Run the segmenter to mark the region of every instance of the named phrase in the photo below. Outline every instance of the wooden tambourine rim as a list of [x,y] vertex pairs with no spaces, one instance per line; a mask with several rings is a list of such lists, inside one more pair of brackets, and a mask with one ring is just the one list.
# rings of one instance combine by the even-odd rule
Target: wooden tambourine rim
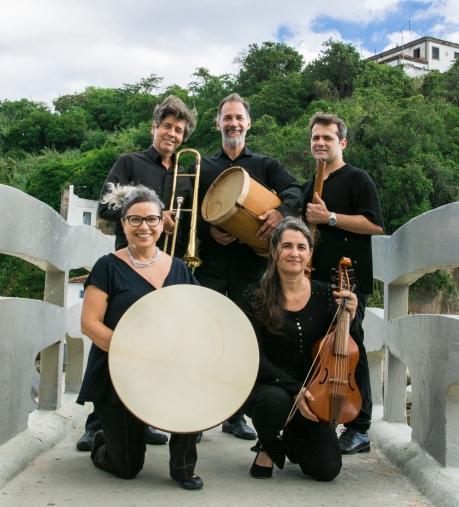
[[[204,220],[213,225],[219,225],[229,220],[234,214],[238,212],[238,207],[236,204],[243,206],[250,189],[250,176],[246,170],[239,166],[232,166],[220,174],[214,181],[209,188],[204,197],[201,208],[201,213]],[[226,178],[233,172],[242,172],[243,179],[241,191],[238,197],[230,208],[221,215],[215,218],[209,218],[208,211],[209,202],[216,187]]]

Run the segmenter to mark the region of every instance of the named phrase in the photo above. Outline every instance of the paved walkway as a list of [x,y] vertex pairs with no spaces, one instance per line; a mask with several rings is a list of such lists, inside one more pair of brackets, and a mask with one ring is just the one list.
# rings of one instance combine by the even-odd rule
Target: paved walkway
[[[24,471],[8,482],[0,492],[0,506],[17,507],[31,506],[35,507],[62,506],[102,507],[106,506],[121,507],[160,506],[234,506],[238,505],[263,506],[357,506],[386,507],[406,506],[415,507],[435,505],[420,493],[410,481],[375,448],[369,453],[345,457],[341,474],[332,483],[319,483],[303,476],[297,466],[287,463],[283,471],[277,470],[271,480],[253,480],[247,472],[255,455],[249,450],[251,443],[223,434],[219,428],[206,432],[202,443],[198,445],[199,459],[197,471],[206,482],[202,491],[185,491],[168,478],[168,446],[148,446],[145,467],[136,479],[129,481],[121,480],[95,468],[90,461],[89,454],[75,450],[75,443],[82,430],[85,411],[69,406],[71,414],[61,416],[68,421],[63,439],[49,450],[39,455]],[[47,438],[45,430],[42,437],[35,437],[43,442]],[[47,424],[44,418],[40,424]],[[16,445],[19,453],[23,450]],[[12,452],[13,446],[7,451]]]

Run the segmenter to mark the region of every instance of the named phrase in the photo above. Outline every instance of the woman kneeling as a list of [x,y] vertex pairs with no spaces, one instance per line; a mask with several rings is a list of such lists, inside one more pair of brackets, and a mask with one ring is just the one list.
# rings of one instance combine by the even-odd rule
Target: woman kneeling
[[[354,320],[357,303],[356,295],[346,290],[334,294],[329,285],[311,280],[306,275],[313,246],[313,238],[307,226],[298,219],[288,217],[279,224],[272,234],[267,269],[258,287],[246,295],[246,312],[255,328],[260,350],[260,368],[255,386],[244,407],[246,414],[251,417],[259,438],[260,449],[250,470],[251,475],[256,478],[272,477],[273,463],[283,469],[286,454],[291,462],[299,464],[303,473],[321,481],[330,481],[339,474],[341,467],[341,455],[335,428],[319,421],[307,403],[313,399],[310,392],[301,387],[312,362],[312,348],[315,342],[324,337],[336,311],[336,299],[347,297],[346,310]],[[296,396],[301,391],[299,409],[280,436]]]

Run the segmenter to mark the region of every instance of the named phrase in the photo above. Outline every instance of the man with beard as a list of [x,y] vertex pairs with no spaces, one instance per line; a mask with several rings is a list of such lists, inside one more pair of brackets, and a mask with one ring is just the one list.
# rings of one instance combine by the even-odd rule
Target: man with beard
[[[282,203],[277,209],[271,209],[259,218],[264,222],[256,233],[261,239],[268,239],[276,226],[287,215],[298,215],[301,207],[302,199],[301,188],[295,179],[282,165],[279,161],[268,156],[257,154],[248,149],[245,144],[246,133],[250,129],[251,123],[248,103],[239,94],[233,93],[222,100],[219,105],[216,125],[222,136],[222,149],[215,155],[202,159],[199,192],[201,202],[210,186],[221,173],[230,167],[237,166],[243,167],[251,177],[270,189],[276,192]],[[200,253],[202,264],[195,272],[195,276],[202,285],[224,294],[241,307],[243,294],[248,286],[258,281],[266,266],[266,259],[258,255],[247,245],[240,242],[232,235],[201,220],[199,225]],[[222,431],[243,439],[251,440],[256,438],[256,434],[246,423],[242,412],[238,412],[223,424]]]
[[356,290],[358,305],[355,319],[357,336],[353,336],[359,347],[360,356],[355,375],[362,397],[362,408],[357,418],[351,423],[347,424],[339,440],[340,448],[343,455],[370,451],[370,441],[367,433],[370,426],[372,410],[371,391],[367,358],[363,340],[364,336],[362,324],[367,300],[373,289],[371,235],[383,233],[383,219],[377,191],[374,182],[365,171],[344,162],[343,151],[347,145],[347,127],[341,119],[333,115],[318,112],[311,119],[309,125],[311,136],[310,145],[313,158],[326,161],[322,197],[313,193],[314,179],[307,182],[304,189],[305,199],[305,217],[308,224],[316,225],[319,235],[312,259],[312,279],[329,282],[332,269],[337,267],[340,258],[344,256],[351,259],[356,277]]

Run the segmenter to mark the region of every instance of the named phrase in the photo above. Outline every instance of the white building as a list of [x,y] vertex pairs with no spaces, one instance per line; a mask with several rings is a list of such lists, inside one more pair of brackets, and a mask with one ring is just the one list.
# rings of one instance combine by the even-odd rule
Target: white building
[[367,59],[369,60],[393,66],[401,65],[406,73],[412,77],[421,76],[433,70],[437,70],[441,72],[445,72],[451,67],[455,60],[459,60],[459,44],[426,36],[421,38],[375,55]]
[[79,198],[74,192],[74,186],[70,185],[68,190],[65,191],[62,199],[61,214],[67,221],[70,225],[87,225],[96,226],[97,212],[98,201]]
[[[80,198],[74,192],[74,186],[70,185],[64,192],[61,203],[61,216],[66,219],[69,224],[74,225],[86,225],[95,227],[99,225],[97,222],[97,213],[98,201]],[[76,277],[70,278],[67,287],[67,307],[70,307],[82,301],[84,290],[84,285],[87,275],[83,275]]]

